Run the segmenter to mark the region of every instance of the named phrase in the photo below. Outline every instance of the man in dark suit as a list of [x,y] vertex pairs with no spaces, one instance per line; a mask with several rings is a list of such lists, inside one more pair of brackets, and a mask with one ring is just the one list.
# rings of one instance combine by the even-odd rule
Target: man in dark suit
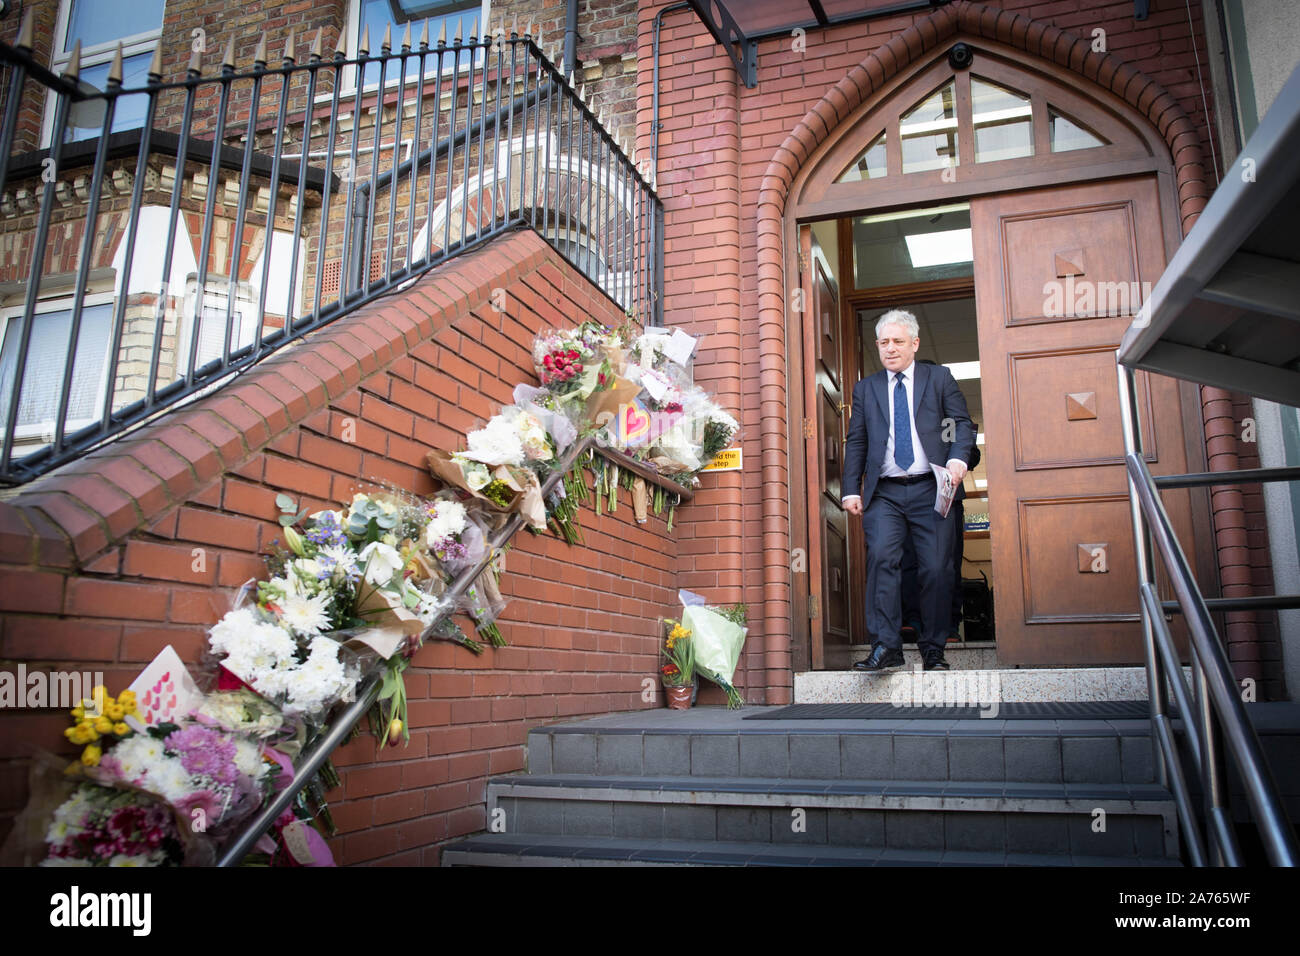
[[[904,642],[915,641],[921,629],[920,591],[917,573],[917,559],[912,540],[909,535],[905,540],[903,555],[901,562],[902,588],[902,614]],[[962,568],[964,555],[964,504],[959,496],[952,504],[951,511],[955,516],[955,530],[953,546],[953,579],[951,641],[957,637],[964,615],[962,582],[963,578]],[[981,460],[980,448],[976,445],[972,448],[968,470],[973,471]],[[920,364],[936,364],[928,359],[919,359]],[[978,438],[979,423],[973,423]]]
[[934,509],[936,484],[931,462],[946,468],[957,486],[957,496],[964,497],[962,484],[975,443],[975,431],[964,399],[950,372],[945,367],[916,363],[920,328],[911,313],[895,309],[881,316],[875,330],[882,369],[854,386],[850,429],[845,450],[842,506],[851,514],[862,516],[867,545],[867,626],[874,640],[870,655],[854,667],[876,672],[904,664],[901,646],[901,562],[904,539],[910,534],[917,553],[922,621],[918,644],[926,671],[949,668],[943,654],[949,630],[952,595],[951,559],[957,518],[951,511],[942,519]]

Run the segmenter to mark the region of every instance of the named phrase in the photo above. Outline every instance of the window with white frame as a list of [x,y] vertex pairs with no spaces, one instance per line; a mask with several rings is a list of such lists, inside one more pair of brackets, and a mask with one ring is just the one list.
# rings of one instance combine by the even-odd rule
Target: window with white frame
[[[222,358],[227,338],[227,313],[229,306],[229,296],[225,278],[209,276],[199,309],[196,277],[191,276],[187,282],[184,304],[184,317],[176,350],[177,358],[176,378],[183,378],[187,374],[190,348],[196,321],[198,325],[198,343],[194,368],[198,370],[208,363]],[[253,343],[255,335],[255,303],[247,283],[239,283],[234,309],[229,325],[229,348],[231,354]]]
[[[349,12],[349,55],[356,55],[368,26],[370,40],[369,55],[380,56],[385,28],[391,26],[392,52],[399,52],[406,25],[410,23],[412,49],[418,48],[420,33],[427,20],[430,48],[434,49],[444,23],[446,28],[446,40],[449,46],[458,32],[463,39],[470,37],[476,20],[478,33],[482,35],[489,20],[490,3],[486,0],[351,0]],[[365,64],[363,89],[378,86],[381,71],[378,63]],[[443,69],[467,68],[470,59],[465,53],[457,57],[444,56]],[[419,59],[409,59],[407,63],[404,79],[412,82],[418,75]],[[397,63],[390,63],[385,74],[385,83],[396,83]],[[437,57],[426,59],[426,73],[437,70]],[[475,63],[481,63],[481,49],[475,57]]]
[[[104,90],[117,43],[123,43],[123,88],[146,86],[150,61],[161,34],[165,0],[131,0],[127,2],[107,2],[103,0],[60,0],[51,69],[60,74],[66,69],[76,42],[82,43],[79,78],[83,89]],[[69,119],[64,136],[65,142],[99,137],[102,128],[105,100],[89,100],[70,104]],[[110,133],[140,127],[144,123],[148,96],[139,94],[118,98]],[[45,143],[52,138],[55,97],[51,95],[46,113]]]
[[[33,319],[24,368],[15,439],[37,439],[43,442],[52,441],[61,397],[72,316],[72,300],[64,299],[39,303]],[[65,432],[72,432],[98,419],[103,412],[114,301],[112,293],[86,296],[83,305],[64,425]],[[7,422],[18,363],[23,310],[10,308],[3,313],[3,344],[0,348],[0,432]]]

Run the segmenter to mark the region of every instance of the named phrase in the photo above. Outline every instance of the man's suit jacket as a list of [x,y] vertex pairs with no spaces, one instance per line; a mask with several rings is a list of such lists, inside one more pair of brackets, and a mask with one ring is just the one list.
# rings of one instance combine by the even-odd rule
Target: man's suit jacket
[[[953,458],[969,463],[975,446],[976,433],[964,399],[950,371],[943,366],[916,362],[912,394],[912,414],[922,446],[929,461],[942,467]],[[860,493],[864,508],[871,502],[883,466],[891,425],[888,389],[894,387],[891,373],[883,369],[854,385],[850,429],[846,444],[841,498]],[[953,419],[952,441],[943,441],[945,419]],[[964,489],[959,485],[956,498],[964,498]]]

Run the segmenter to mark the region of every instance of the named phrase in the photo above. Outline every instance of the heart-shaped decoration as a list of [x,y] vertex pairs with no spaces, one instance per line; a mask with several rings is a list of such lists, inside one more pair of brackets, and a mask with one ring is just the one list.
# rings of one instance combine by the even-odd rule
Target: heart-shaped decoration
[[166,706],[167,712],[171,712],[175,710],[177,702],[177,697],[173,694],[168,700]]
[[172,693],[174,689],[174,685],[172,681],[168,681],[164,689],[164,693]]
[[153,685],[152,690],[155,695],[161,693],[162,687],[163,682],[160,680]]
[[623,438],[628,445],[640,444],[649,431],[650,415],[639,407],[637,402],[624,406],[622,421]]

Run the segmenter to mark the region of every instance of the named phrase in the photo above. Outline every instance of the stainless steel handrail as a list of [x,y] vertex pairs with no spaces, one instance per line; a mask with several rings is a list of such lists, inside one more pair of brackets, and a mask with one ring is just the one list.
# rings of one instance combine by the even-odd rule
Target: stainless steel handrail
[[[1133,368],[1118,365],[1118,372],[1127,477],[1134,530],[1152,712],[1153,738],[1158,745],[1156,764],[1159,781],[1173,791],[1183,831],[1189,834],[1189,855],[1194,866],[1205,865],[1199,821],[1194,816],[1168,711],[1166,677],[1173,684],[1184,728],[1201,778],[1211,848],[1217,864],[1236,866],[1243,862],[1231,821],[1225,769],[1229,758],[1238,769],[1269,861],[1278,866],[1296,866],[1300,851],[1260,743],[1237,691],[1231,668],[1203,598],[1159,496],[1156,484],[1143,457]],[[1173,643],[1155,587],[1152,541],[1158,549],[1189,631],[1194,698],[1189,701]]]

